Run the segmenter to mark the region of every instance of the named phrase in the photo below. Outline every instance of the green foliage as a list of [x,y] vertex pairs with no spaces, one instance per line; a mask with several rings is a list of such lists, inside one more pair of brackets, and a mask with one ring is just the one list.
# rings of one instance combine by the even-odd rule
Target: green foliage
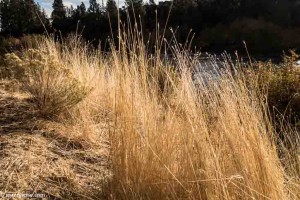
[[48,26],[49,22],[45,14],[39,6],[32,0],[5,0],[0,2],[0,7],[1,31],[7,34],[11,34],[12,35],[17,36],[21,35],[25,33],[42,33],[46,30],[43,28]]
[[56,33],[55,37],[58,38],[60,37],[57,31],[59,30],[61,33],[61,31],[65,32],[66,28],[65,30],[66,23],[67,13],[63,3],[62,0],[54,0],[53,4],[52,5],[53,10],[51,14],[52,22],[52,26],[54,29],[55,35]]
[[86,7],[84,3],[82,2],[81,4],[77,6],[77,7],[73,13],[73,17],[80,19],[81,18],[85,16],[86,14]]
[[91,13],[100,13],[100,6],[97,2],[96,0],[91,0],[89,1],[90,7],[89,5],[88,12]]
[[53,22],[54,23],[58,21],[66,18],[66,11],[63,4],[62,0],[54,0],[52,7],[53,9],[51,16],[52,16]]
[[[268,53],[272,54],[279,53],[283,50],[294,48],[300,48],[300,31],[299,27],[300,19],[300,5],[299,0],[290,1],[284,0],[189,0],[160,1],[156,5],[154,1],[144,4],[143,0],[125,0],[125,6],[119,9],[114,0],[110,0],[106,1],[106,8],[95,0],[90,0],[88,9],[83,2],[76,9],[65,7],[62,0],[54,0],[53,4],[52,21],[52,30],[57,40],[62,38],[73,32],[82,33],[85,40],[92,41],[96,47],[102,41],[104,48],[108,48],[105,41],[112,35],[116,39],[119,26],[117,26],[118,18],[118,12],[123,27],[134,27],[136,22],[144,37],[152,41],[155,36],[154,32],[163,34],[169,41],[174,35],[169,29],[176,30],[175,34],[176,40],[182,44],[186,42],[187,38],[195,33],[193,45],[200,47],[203,51],[244,50],[243,40],[247,42],[249,50],[254,54]],[[48,28],[49,22],[44,13],[39,6],[34,3],[34,0],[2,0],[0,4],[0,15],[2,32],[15,36],[19,36],[25,33],[43,33],[44,29],[39,21],[42,21]]]

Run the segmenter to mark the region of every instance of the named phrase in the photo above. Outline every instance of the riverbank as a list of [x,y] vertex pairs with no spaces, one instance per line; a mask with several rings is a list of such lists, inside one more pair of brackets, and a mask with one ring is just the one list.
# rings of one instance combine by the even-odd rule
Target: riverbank
[[[100,51],[91,52],[77,37],[60,45],[48,38],[40,38],[30,47],[26,47],[17,53],[7,54],[5,58],[5,69],[10,69],[6,79],[14,79],[19,85],[20,93],[28,95],[26,100],[21,100],[25,107],[17,107],[19,100],[11,105],[6,99],[16,99],[7,91],[1,97],[5,101],[3,109],[9,117],[19,117],[23,115],[14,115],[14,110],[34,111],[20,119],[30,131],[15,131],[5,134],[7,124],[1,124],[1,139],[2,143],[1,151],[5,156],[0,162],[1,166],[11,166],[2,174],[1,191],[8,192],[16,192],[37,191],[59,199],[100,199],[276,199],[296,199],[300,198],[299,183],[299,134],[297,127],[289,125],[284,119],[279,127],[284,128],[277,130],[265,100],[265,89],[275,88],[273,92],[295,92],[297,80],[291,72],[285,79],[283,73],[294,70],[292,62],[286,61],[286,71],[273,72],[277,67],[267,63],[256,63],[248,68],[238,68],[233,74],[230,65],[226,65],[218,82],[205,82],[199,76],[196,85],[193,78],[193,70],[199,61],[187,55],[174,45],[174,63],[148,56],[142,41],[136,39],[130,47],[125,37],[120,41],[122,48],[118,51],[113,49],[111,53],[103,55]],[[281,80],[282,88],[278,90],[277,80]],[[281,138],[278,133],[293,137]],[[9,123],[17,120],[2,120]],[[290,90],[285,90],[285,86],[290,86]],[[19,123],[12,126],[19,127]]]

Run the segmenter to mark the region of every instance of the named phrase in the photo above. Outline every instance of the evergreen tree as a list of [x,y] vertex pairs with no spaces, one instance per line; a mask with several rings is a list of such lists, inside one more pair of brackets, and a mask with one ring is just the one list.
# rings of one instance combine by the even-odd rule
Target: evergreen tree
[[66,14],[67,18],[68,18],[72,17],[74,13],[74,8],[72,4],[71,6],[66,8]]
[[44,8],[42,8],[41,11],[41,19],[45,27],[48,28],[50,27],[50,22],[47,16],[46,12]]
[[140,16],[144,16],[145,12],[143,2],[143,0],[125,0],[125,4],[130,15],[135,15],[137,18],[140,14]]
[[82,1],[79,7],[77,7],[77,9],[81,18],[83,16],[86,14],[86,7],[84,3]]
[[155,1],[153,0],[149,0],[149,5],[156,5]]
[[143,0],[125,0],[125,8],[128,16],[131,23],[132,24],[138,25],[138,27],[136,28],[141,29],[142,27],[146,27],[144,26],[145,22],[144,18],[146,13],[144,3],[143,5]]
[[77,6],[77,7],[74,11],[72,17],[73,19],[78,20],[82,19],[86,14],[86,7],[84,3],[82,1],[81,4]]
[[53,4],[52,5],[53,10],[51,15],[52,19],[52,26],[54,29],[54,34],[55,40],[59,40],[61,39],[60,36],[67,33],[68,27],[65,27],[69,24],[67,22],[66,10],[63,4],[62,0],[54,0]]
[[19,16],[21,16],[20,21],[20,26],[21,30],[20,31],[24,33],[28,33],[32,32],[37,28],[41,26],[41,23],[38,15],[40,15],[39,11],[40,11],[38,7],[33,0],[23,0],[22,2],[22,6],[20,11]]
[[97,2],[97,0],[91,0],[89,1],[90,5],[88,9],[88,11],[89,13],[98,14],[100,13],[100,6]]
[[106,10],[110,17],[113,18],[117,18],[118,16],[118,10],[115,0],[107,0],[106,6]]
[[109,18],[108,22],[110,23],[110,26],[113,32],[115,32],[117,30],[118,26],[118,10],[115,0],[107,0],[106,7],[107,18],[108,16]]
[[53,9],[51,16],[54,24],[66,18],[66,11],[64,6],[62,0],[54,0],[52,7]]
[[162,6],[160,7],[157,5],[156,5],[154,0],[150,0],[148,4],[147,2],[145,6],[145,27],[147,30],[147,31],[151,32],[155,31],[155,30],[157,26],[157,22],[158,20],[160,24],[158,25],[164,25],[164,21],[156,18],[156,15],[159,19],[162,10]]
[[14,36],[18,36],[23,34],[34,33],[40,33],[44,31],[43,24],[46,26],[48,25],[48,21],[45,15],[41,10],[38,4],[37,4],[32,0],[3,0],[0,4],[1,16],[0,14],[1,24],[1,31]]
[[[10,19],[9,20],[8,28],[9,34],[14,35],[20,35],[22,31],[21,29],[22,24],[22,20],[20,16],[22,16],[19,14],[22,14],[24,10],[23,7],[22,2],[19,0],[10,0],[9,2],[9,6],[8,15]],[[18,8],[19,9],[14,9],[14,8]]]
[[11,19],[10,6],[9,7],[10,1],[8,0],[2,0],[0,3],[0,17],[1,31],[4,32],[9,32],[11,23]]

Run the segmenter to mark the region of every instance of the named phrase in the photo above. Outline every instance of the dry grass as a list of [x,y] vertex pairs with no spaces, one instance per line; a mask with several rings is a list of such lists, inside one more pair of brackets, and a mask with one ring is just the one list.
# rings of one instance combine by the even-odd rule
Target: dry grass
[[[1,157],[0,164],[0,188],[1,194],[10,192],[22,194],[27,193],[41,193],[46,195],[50,199],[97,199],[102,193],[103,184],[109,180],[110,172],[107,168],[107,160],[108,148],[99,137],[92,146],[80,138],[75,138],[76,136],[71,128],[66,131],[64,125],[47,121],[37,120],[35,108],[29,100],[29,96],[19,91],[17,92],[7,91],[0,88],[0,109],[2,112],[0,118],[0,153]],[[9,81],[2,81],[0,85],[12,85],[13,83]]]
[[[107,199],[273,199],[298,199],[300,194],[299,187],[299,176],[290,177],[285,172],[278,157],[276,146],[273,139],[275,133],[268,118],[266,109],[263,103],[247,85],[242,75],[234,78],[226,67],[216,80],[213,75],[201,76],[194,76],[193,69],[198,62],[176,46],[172,47],[174,60],[170,62],[159,59],[159,50],[154,58],[148,55],[141,39],[124,36],[120,43],[120,50],[112,49],[111,53],[105,55],[100,52],[88,52],[86,46],[76,45],[70,47],[57,45],[50,39],[41,40],[38,51],[58,55],[57,62],[72,75],[72,80],[85,86],[80,90],[84,95],[77,102],[55,112],[55,119],[62,123],[53,123],[60,136],[94,147],[91,149],[104,148],[98,144],[108,142],[110,146],[110,160],[112,177],[105,186],[101,194]],[[51,83],[55,83],[55,90],[64,91],[66,88],[65,77],[48,76],[49,70],[43,67],[38,73],[24,73],[25,77],[35,79],[44,73],[50,78],[47,85],[40,81],[33,81],[32,85],[24,84],[25,90],[31,94],[37,105],[41,105],[37,93],[30,91],[31,86],[46,94]],[[58,167],[50,169],[59,178],[65,164],[53,164],[46,161],[49,165]],[[48,102],[58,97],[68,102],[68,97],[61,93],[50,93]],[[77,182],[67,187],[78,192]],[[16,66],[23,63],[24,57],[9,60],[19,62]],[[44,116],[53,119],[53,113],[43,112]],[[14,189],[13,185],[3,179],[3,183]],[[42,142],[36,141],[35,145],[45,148]],[[43,162],[37,164],[33,162],[29,166],[35,167]],[[52,157],[48,152],[43,158]],[[52,123],[46,123],[47,131]],[[63,170],[64,176],[77,178],[72,175],[65,175]],[[17,155],[21,156],[22,146]],[[25,155],[21,160],[29,160]],[[88,196],[95,199],[101,196]],[[37,106],[42,111],[44,106]],[[57,186],[60,181],[52,183]],[[74,159],[73,164],[80,162]],[[214,81],[206,81],[214,78]]]

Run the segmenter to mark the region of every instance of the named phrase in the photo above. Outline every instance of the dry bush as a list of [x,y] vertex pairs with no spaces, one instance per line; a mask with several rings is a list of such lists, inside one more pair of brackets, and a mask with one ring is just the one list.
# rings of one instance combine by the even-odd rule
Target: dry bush
[[[284,62],[279,66],[272,66],[268,69],[273,71],[267,74],[265,80],[261,80],[268,83],[268,102],[270,106],[270,109],[275,109],[279,113],[283,115],[290,120],[292,124],[297,125],[298,122],[300,127],[300,68],[295,65],[295,61],[300,57],[291,50],[291,56],[284,55]],[[265,74],[265,68],[259,73]]]
[[283,62],[279,64],[275,64],[271,62],[266,63],[262,62],[256,63],[252,66],[256,70],[253,70],[251,76],[247,78],[250,84],[255,86],[255,87],[263,97],[269,109],[271,119],[276,137],[274,137],[277,145],[277,151],[286,174],[287,183],[291,189],[296,195],[296,198],[300,198],[299,191],[295,188],[299,187],[300,179],[299,180],[300,170],[300,133],[299,135],[300,127],[300,70],[296,63],[299,57],[295,52],[291,50],[288,55],[284,55]]
[[[242,75],[234,78],[228,70],[221,71],[217,79],[214,75],[196,76],[193,68],[198,62],[174,46],[173,51],[174,62],[170,63],[157,57],[154,62],[147,54],[142,39],[129,37],[124,34],[120,42],[120,49],[111,48],[112,52],[105,55],[100,52],[88,52],[85,46],[76,45],[71,48],[62,48],[48,40],[42,42],[38,50],[27,51],[28,56],[20,59],[23,64],[25,59],[37,54],[26,66],[30,68],[29,72],[34,78],[25,74],[28,81],[25,85],[42,106],[49,113],[54,113],[73,106],[68,112],[75,131],[76,122],[80,122],[78,132],[87,129],[88,135],[100,134],[110,146],[110,161],[113,177],[104,189],[105,198],[110,199],[279,199],[296,199],[299,194],[299,179],[286,174],[278,156],[274,138],[275,134],[263,103],[248,86]],[[42,63],[45,53],[47,65],[38,64],[43,70],[35,69],[35,60]],[[69,74],[67,66],[71,66],[71,77],[67,76]],[[20,60],[10,58],[14,63]],[[71,95],[67,89],[74,91]],[[42,54],[42,59],[36,59]],[[50,50],[44,53],[45,48]],[[52,86],[47,78],[51,79]],[[74,82],[80,86],[74,86]]]
[[55,49],[51,49],[55,43],[46,45],[46,48],[41,47],[38,49],[29,49],[24,51],[20,57],[13,53],[6,55],[6,62],[9,64],[17,79],[21,81],[25,90],[31,94],[42,116],[49,118],[57,116],[67,110],[79,103],[89,93],[89,89],[72,74],[72,68],[68,64],[62,62],[59,54]]

